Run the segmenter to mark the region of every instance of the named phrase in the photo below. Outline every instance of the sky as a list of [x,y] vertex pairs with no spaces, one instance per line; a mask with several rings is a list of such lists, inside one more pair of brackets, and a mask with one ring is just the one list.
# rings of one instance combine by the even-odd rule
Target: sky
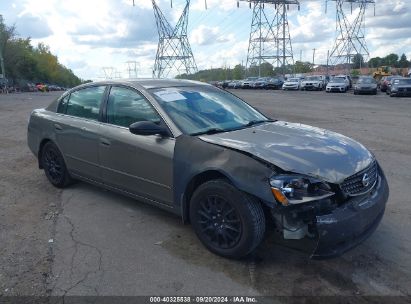
[[[95,80],[104,78],[103,67],[114,67],[118,72],[118,76],[128,78],[127,61],[137,62],[137,77],[151,77],[158,41],[158,35],[151,0],[135,0],[135,7],[132,0],[0,0],[0,12],[8,25],[15,24],[18,34],[22,37],[31,37],[33,46],[41,42],[50,46],[51,51],[58,56],[59,60],[81,78]],[[236,0],[207,0],[207,10],[203,0],[191,0],[188,30],[188,37],[198,68],[233,67],[237,64],[246,61],[252,12],[247,3],[240,1],[238,9]],[[332,49],[336,37],[335,2],[329,1],[326,9],[325,0],[300,0],[300,10],[291,6],[288,12],[290,32],[295,60],[311,61],[315,47],[315,64],[326,63],[327,51]],[[405,54],[411,59],[411,0],[376,0],[375,15],[373,5],[368,8],[365,19],[366,28],[365,35],[366,41],[371,57],[384,56],[390,53]],[[176,23],[187,0],[172,0],[173,5],[171,9],[171,0],[155,0],[172,26]],[[355,17],[356,10],[350,15],[350,8],[347,3],[346,9],[351,18]]]

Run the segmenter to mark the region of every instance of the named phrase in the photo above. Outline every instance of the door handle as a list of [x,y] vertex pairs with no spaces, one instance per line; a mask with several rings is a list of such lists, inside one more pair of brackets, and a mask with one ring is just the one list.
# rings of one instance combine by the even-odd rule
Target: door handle
[[61,131],[63,129],[62,126],[56,123],[55,122],[54,127],[55,129]]
[[100,143],[105,146],[110,146],[111,145],[110,141],[104,138],[100,138]]

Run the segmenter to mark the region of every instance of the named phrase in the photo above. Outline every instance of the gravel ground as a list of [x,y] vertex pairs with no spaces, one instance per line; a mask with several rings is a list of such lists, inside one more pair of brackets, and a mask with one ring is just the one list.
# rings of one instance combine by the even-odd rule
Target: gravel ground
[[377,230],[367,241],[340,257],[323,261],[310,260],[306,254],[277,244],[272,236],[268,236],[252,257],[241,261],[232,261],[212,255],[199,243],[189,225],[184,226],[177,217],[155,208],[84,183],[78,183],[62,191],[51,187],[26,144],[27,119],[31,110],[49,104],[59,93],[32,93],[0,95],[0,295],[239,295],[406,295],[410,295],[411,277],[411,188],[411,98],[390,98],[383,94],[376,96],[355,96],[351,94],[328,94],[321,92],[232,91],[274,118],[309,124],[337,131],[360,141],[375,153],[386,173],[390,186],[391,193],[385,216]]

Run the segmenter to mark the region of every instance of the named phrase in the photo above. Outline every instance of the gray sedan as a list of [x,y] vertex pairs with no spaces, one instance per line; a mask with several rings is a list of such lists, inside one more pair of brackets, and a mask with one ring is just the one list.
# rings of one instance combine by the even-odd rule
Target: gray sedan
[[28,144],[51,183],[57,187],[67,187],[75,180],[82,180],[126,195],[170,211],[181,217],[184,223],[191,223],[201,242],[211,251],[224,257],[239,258],[251,253],[262,241],[266,229],[279,231],[279,236],[291,243],[306,240],[315,245],[312,257],[328,257],[338,255],[361,242],[375,230],[383,215],[389,192],[384,174],[373,154],[358,142],[337,133],[301,124],[272,120],[232,94],[203,83],[180,80],[141,80],[100,82],[83,85],[68,91],[46,108],[34,110],[31,114],[28,127]]

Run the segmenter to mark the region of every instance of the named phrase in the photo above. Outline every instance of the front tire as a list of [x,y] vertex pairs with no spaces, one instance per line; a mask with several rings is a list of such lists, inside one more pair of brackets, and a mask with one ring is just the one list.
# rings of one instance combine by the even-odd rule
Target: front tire
[[41,157],[41,165],[45,172],[47,178],[53,186],[59,188],[63,188],[68,186],[73,181],[69,174],[63,157],[57,146],[51,142],[47,142],[42,150]]
[[194,193],[190,202],[190,220],[195,232],[202,243],[212,252],[221,256],[231,258],[241,258],[252,252],[261,242],[264,236],[265,230],[265,217],[261,204],[254,198],[242,192],[226,181],[221,179],[209,181],[199,186]]

